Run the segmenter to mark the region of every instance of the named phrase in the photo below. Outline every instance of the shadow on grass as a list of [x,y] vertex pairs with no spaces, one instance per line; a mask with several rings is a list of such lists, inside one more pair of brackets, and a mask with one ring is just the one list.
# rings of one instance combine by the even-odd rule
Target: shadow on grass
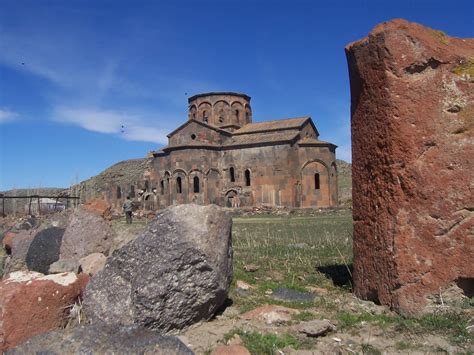
[[348,265],[342,264],[335,264],[333,265],[329,265],[316,267],[317,271],[323,274],[328,278],[332,280],[333,284],[336,286],[352,289],[352,264]]

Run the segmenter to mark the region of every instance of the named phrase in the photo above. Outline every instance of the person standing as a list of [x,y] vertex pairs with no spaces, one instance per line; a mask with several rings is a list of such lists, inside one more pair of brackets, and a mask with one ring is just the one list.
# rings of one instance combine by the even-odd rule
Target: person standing
[[126,223],[128,224],[132,224],[132,214],[133,206],[129,196],[128,197],[127,195],[126,200],[123,205],[123,209],[125,213],[126,217]]

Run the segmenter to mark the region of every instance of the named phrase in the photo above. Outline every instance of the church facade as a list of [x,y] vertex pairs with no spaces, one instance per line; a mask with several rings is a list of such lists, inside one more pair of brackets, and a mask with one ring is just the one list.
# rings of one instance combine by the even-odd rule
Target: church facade
[[168,145],[159,150],[149,153],[149,167],[145,173],[140,195],[147,209],[159,209],[175,204],[191,203],[204,204],[214,204],[230,207],[244,207],[261,205],[295,207],[307,208],[312,207],[329,207],[337,205],[337,170],[334,144],[319,140],[319,133],[310,117],[301,117],[253,123],[249,96],[243,94],[227,92],[197,94],[189,98],[188,120],[168,135]]

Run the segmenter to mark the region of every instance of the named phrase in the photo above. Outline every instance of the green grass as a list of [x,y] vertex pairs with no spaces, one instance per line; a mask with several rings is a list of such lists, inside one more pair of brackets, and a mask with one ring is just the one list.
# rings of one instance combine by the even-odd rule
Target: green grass
[[386,329],[391,326],[398,331],[414,334],[441,334],[448,337],[454,343],[460,345],[467,344],[474,341],[474,334],[469,334],[467,327],[471,324],[468,317],[460,313],[448,312],[436,314],[429,314],[414,318],[406,318],[396,315],[375,315],[368,313],[359,313],[339,312],[337,316],[339,322],[339,326],[344,329],[355,327],[359,325],[363,322],[373,323],[382,328]]
[[[234,287],[236,280],[241,280],[257,287],[243,296],[231,290],[231,297],[236,305],[243,310],[265,303],[273,303],[291,306],[286,302],[272,300],[264,293],[277,288],[283,287],[307,292],[307,286],[321,286],[333,288],[332,283],[323,273],[319,272],[317,268],[331,265],[335,265],[345,270],[345,265],[352,262],[352,220],[349,210],[342,213],[327,213],[313,217],[263,217],[233,218],[234,275]],[[243,267],[248,264],[256,264],[260,268],[255,272],[246,272]],[[295,302],[292,306],[304,308],[313,304]]]
[[269,333],[265,334],[253,331],[246,331],[239,329],[235,329],[226,334],[224,338],[226,341],[232,338],[235,334],[239,335],[243,342],[245,347],[249,350],[252,355],[268,355],[277,354],[277,350],[290,346],[296,350],[307,347],[310,342],[306,342],[288,334],[277,335]]

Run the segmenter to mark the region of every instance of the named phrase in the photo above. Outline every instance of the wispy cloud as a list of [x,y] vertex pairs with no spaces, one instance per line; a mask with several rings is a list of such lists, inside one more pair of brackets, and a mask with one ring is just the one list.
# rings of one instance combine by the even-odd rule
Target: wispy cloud
[[107,134],[112,134],[119,135],[127,140],[151,142],[163,144],[167,142],[166,132],[161,129],[147,125],[146,120],[138,115],[108,110],[61,107],[57,107],[54,112],[53,119],[58,122],[72,124],[87,130]]
[[3,123],[11,122],[16,120],[19,118],[19,114],[15,112],[3,109],[0,109],[0,124]]

